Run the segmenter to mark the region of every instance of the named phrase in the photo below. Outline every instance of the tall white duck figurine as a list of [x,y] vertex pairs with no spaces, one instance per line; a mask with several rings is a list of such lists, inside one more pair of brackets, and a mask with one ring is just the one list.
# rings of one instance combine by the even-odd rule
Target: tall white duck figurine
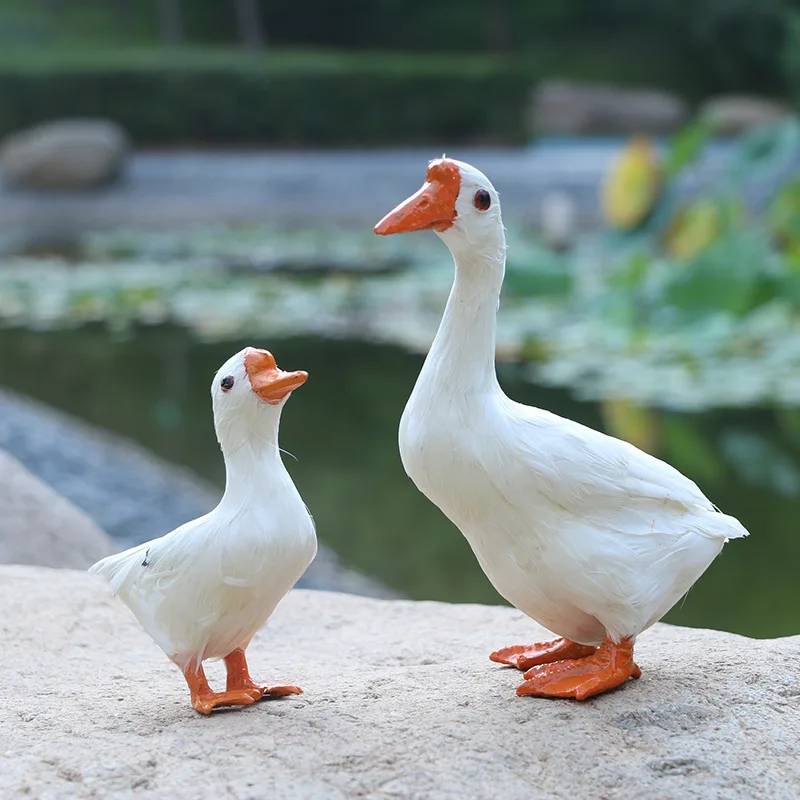
[[463,533],[492,584],[506,600],[560,637],[551,642],[502,648],[489,658],[528,671],[516,694],[586,699],[641,675],[632,655],[636,636],[660,619],[706,570],[728,539],[748,535],[738,520],[719,512],[694,483],[667,464],[624,442],[545,411],[515,403],[502,392],[494,373],[496,314],[504,275],[506,243],[497,191],[482,173],[466,163],[444,158],[430,162],[424,187],[378,222],[374,230],[381,235],[433,229],[449,248],[455,260],[455,279],[438,332],[401,419],[398,442],[404,468],[416,485]]
[[[214,707],[250,705],[263,697],[301,693],[298,686],[279,684],[258,685],[249,675],[245,652],[252,638],[313,560],[317,547],[314,524],[281,459],[278,441],[279,419],[288,395],[306,381],[308,373],[280,371],[270,351],[246,348],[229,359],[216,374],[211,388],[216,432],[225,460],[227,476],[225,494],[215,509],[162,537],[96,563],[89,570],[104,577],[145,629],[183,673],[188,684],[194,710],[209,715]],[[227,691],[213,693],[204,675],[203,660],[224,658],[227,670]]]

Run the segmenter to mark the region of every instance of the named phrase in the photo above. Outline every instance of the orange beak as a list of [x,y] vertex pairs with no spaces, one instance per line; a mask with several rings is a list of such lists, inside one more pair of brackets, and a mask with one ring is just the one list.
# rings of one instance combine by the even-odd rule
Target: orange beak
[[269,404],[276,405],[307,380],[309,374],[304,371],[286,372],[279,369],[273,356],[269,351],[249,347],[244,358],[245,369],[253,391],[256,395]]
[[455,162],[445,159],[439,159],[430,163],[426,177],[426,182],[421,189],[386,215],[374,228],[374,232],[380,235],[384,235],[430,229],[441,232],[451,227],[456,217],[455,205],[460,189],[460,172]]

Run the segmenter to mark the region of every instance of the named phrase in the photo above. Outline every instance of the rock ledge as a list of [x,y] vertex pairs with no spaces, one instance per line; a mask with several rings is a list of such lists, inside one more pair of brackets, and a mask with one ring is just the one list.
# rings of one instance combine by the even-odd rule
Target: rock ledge
[[3,798],[473,798],[500,797],[506,800],[545,798],[705,799],[763,798],[797,800],[800,786],[800,636],[762,642],[724,633],[659,625],[641,637],[636,656],[644,677],[613,693],[585,703],[514,697],[520,674],[491,664],[486,657],[492,648],[545,635],[519,613],[507,608],[375,600],[300,589],[290,594],[250,648],[251,664],[257,679],[298,681],[306,694],[202,718],[191,711],[182,679],[103,584],[84,573],[31,567],[1,567],[0,598],[4,645],[0,650],[5,689],[0,728]]

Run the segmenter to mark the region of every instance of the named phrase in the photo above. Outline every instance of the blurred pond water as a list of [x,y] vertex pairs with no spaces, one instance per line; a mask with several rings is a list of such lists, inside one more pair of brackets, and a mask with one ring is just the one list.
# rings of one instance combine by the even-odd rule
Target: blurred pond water
[[[423,359],[391,346],[318,338],[200,342],[184,329],[169,327],[138,328],[119,338],[98,326],[50,333],[7,328],[0,333],[0,383],[135,440],[156,453],[222,486],[224,471],[213,430],[208,391],[212,374],[229,355],[247,343],[271,348],[284,369],[308,369],[312,378],[290,400],[283,418],[281,439],[288,467],[316,519],[319,535],[351,565],[414,598],[487,603],[502,602],[481,572],[461,535],[415,488],[402,469],[396,443],[398,421]],[[748,540],[732,542],[667,620],[674,623],[719,628],[761,638],[800,632],[800,537],[796,528],[800,502],[800,411],[756,409],[729,410],[690,414],[650,411],[617,403],[577,402],[565,390],[540,387],[525,381],[522,369],[503,364],[500,379],[510,396],[592,426],[625,434],[697,480],[708,496],[727,512],[740,518],[753,534]]]

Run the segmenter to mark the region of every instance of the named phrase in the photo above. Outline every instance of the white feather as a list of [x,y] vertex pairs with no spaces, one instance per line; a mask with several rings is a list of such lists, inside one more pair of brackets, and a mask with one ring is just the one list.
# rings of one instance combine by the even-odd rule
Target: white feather
[[[450,518],[469,542],[484,572],[503,597],[553,632],[583,644],[599,644],[608,634],[616,640],[637,634],[660,619],[705,571],[727,540],[748,535],[739,521],[718,512],[695,484],[672,467],[626,443],[550,413],[513,402],[499,389],[494,366],[496,312],[505,266],[505,239],[497,193],[482,172],[460,162],[461,184],[453,227],[439,234],[455,256],[455,280],[440,327],[400,422],[399,443],[403,466],[418,488]],[[493,201],[489,211],[478,211],[471,200],[479,187],[489,191]]]
[[[226,463],[227,481],[225,494],[217,507],[207,515],[187,523],[164,536],[98,562],[89,570],[107,579],[112,590],[131,609],[143,627],[171,659],[183,667],[211,658],[221,658],[237,648],[244,648],[315,557],[316,540],[313,522],[279,455],[278,428],[282,404],[274,406],[261,402],[252,391],[243,365],[244,350],[231,358],[218,372],[212,385],[215,425]],[[234,376],[234,388],[225,394],[219,387],[221,377]]]

